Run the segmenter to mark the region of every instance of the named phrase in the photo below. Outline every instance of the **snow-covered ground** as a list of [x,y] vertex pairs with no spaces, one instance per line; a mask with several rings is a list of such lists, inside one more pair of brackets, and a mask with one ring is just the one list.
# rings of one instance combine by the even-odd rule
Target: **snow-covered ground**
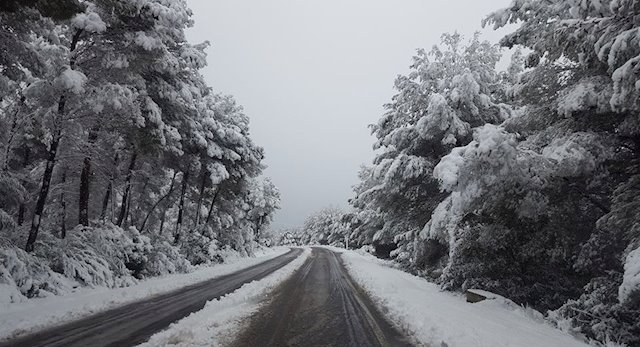
[[130,287],[110,289],[106,288],[81,288],[67,295],[42,298],[35,298],[22,303],[0,304],[0,340],[10,338],[53,325],[60,324],[102,311],[183,287],[240,270],[276,257],[289,251],[288,247],[278,247],[257,252],[256,257],[248,258],[234,258],[226,259],[227,263],[206,267],[201,267],[191,273],[170,275],[162,277],[148,279]]
[[170,345],[174,347],[199,346],[217,346],[229,344],[241,329],[247,318],[257,311],[264,300],[276,286],[293,274],[306,260],[311,252],[309,248],[305,248],[303,254],[279,270],[260,280],[245,284],[237,290],[217,300],[209,301],[204,308],[173,324],[167,329],[152,336],[148,342],[144,343],[139,347],[158,347]]
[[381,310],[392,321],[419,343],[430,346],[463,347],[473,346],[478,347],[583,347],[588,345],[546,323],[533,311],[522,308],[505,299],[486,300],[475,304],[467,303],[463,295],[441,291],[436,284],[391,267],[389,262],[384,261],[367,254],[335,248],[329,248],[341,253],[346,267],[356,282],[367,291]]
[[[368,254],[327,247],[341,253],[346,267],[356,282],[365,289],[384,314],[415,342],[426,346],[459,347],[473,346],[478,347],[575,347],[588,345],[546,323],[535,311],[524,309],[500,297],[472,304],[466,302],[462,295],[441,291],[437,285],[392,267],[391,263],[376,258]],[[198,269],[194,272],[151,279],[132,287],[115,289],[83,289],[69,295],[30,300],[25,303],[0,305],[0,339],[14,336],[33,330],[75,319],[94,313],[242,269],[275,257],[286,252],[289,248],[278,248],[267,251],[255,258],[238,258],[233,263]],[[204,308],[173,324],[167,329],[151,337],[142,347],[179,346],[216,346],[228,344],[237,334],[251,315],[258,310],[272,290],[300,267],[307,259],[311,251],[307,247],[302,255],[284,267],[261,280],[246,284],[234,292],[219,299],[208,302]]]

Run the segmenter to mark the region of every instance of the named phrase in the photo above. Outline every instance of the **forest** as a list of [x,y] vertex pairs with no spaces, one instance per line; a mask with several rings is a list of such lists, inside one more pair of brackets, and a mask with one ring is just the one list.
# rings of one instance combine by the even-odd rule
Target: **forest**
[[[612,0],[550,1],[516,0],[507,8],[489,14],[481,24],[497,29],[514,23],[519,26],[496,45],[476,37],[465,38],[456,33],[444,34],[440,44],[429,50],[418,50],[408,72],[395,80],[395,93],[378,122],[369,127],[375,139],[373,164],[362,167],[347,210],[327,208],[310,215],[302,229],[286,230],[281,242],[289,244],[321,243],[353,248],[365,247],[380,257],[390,258],[404,269],[439,283],[444,290],[457,291],[476,288],[493,292],[540,311],[561,328],[608,346],[640,346],[640,129],[640,0]],[[505,48],[511,49],[512,59],[506,70],[497,68]]]
[[142,278],[189,271],[195,265],[223,262],[227,254],[252,255],[279,204],[279,191],[268,178],[262,177],[264,151],[250,139],[249,120],[232,96],[214,93],[199,71],[206,65],[206,43],[192,44],[185,39],[185,30],[193,25],[192,14],[184,1],[162,0],[28,0],[3,0],[0,4],[0,260],[0,302],[19,302],[30,298],[61,294],[80,286],[120,287],[129,285]]

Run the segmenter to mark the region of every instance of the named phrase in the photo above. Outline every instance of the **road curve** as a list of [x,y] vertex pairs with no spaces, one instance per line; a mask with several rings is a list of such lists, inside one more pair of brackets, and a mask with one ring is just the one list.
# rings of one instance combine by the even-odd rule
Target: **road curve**
[[190,314],[203,308],[207,301],[217,298],[234,291],[246,283],[263,278],[286,265],[302,253],[302,249],[292,249],[288,253],[234,273],[219,277],[145,300],[137,302],[91,316],[66,324],[20,338],[1,342],[0,347],[46,346],[50,347],[59,346],[97,347],[106,346],[134,346],[146,341],[153,334],[167,327],[172,323]]
[[388,322],[382,316],[365,293],[355,284],[338,258],[338,254],[323,248],[313,248],[312,254],[296,273],[276,289],[270,301],[260,309],[233,343],[235,347],[256,346],[341,346],[412,346],[409,342]]

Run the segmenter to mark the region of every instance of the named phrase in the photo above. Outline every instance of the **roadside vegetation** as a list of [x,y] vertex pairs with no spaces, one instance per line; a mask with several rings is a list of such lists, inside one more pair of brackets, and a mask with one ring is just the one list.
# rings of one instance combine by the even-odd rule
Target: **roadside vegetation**
[[209,43],[193,44],[186,41],[184,30],[193,24],[185,1],[154,0],[26,1],[3,0],[0,6],[0,244],[0,302],[15,302],[30,298],[63,293],[77,286],[126,286],[141,278],[188,271],[193,265],[222,262],[228,253],[251,255],[279,204],[279,192],[269,180],[261,177],[263,149],[254,144],[249,134],[249,119],[231,96],[217,94],[208,87],[199,71],[206,65],[205,49]]

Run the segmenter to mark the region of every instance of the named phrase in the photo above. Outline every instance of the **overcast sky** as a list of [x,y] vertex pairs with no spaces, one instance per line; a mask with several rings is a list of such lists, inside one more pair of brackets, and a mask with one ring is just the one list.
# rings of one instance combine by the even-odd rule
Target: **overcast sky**
[[[282,207],[276,216],[275,227],[300,225],[309,213],[329,205],[347,205],[360,165],[371,163],[373,139],[367,125],[376,122],[383,113],[383,105],[391,100],[395,76],[408,71],[411,58],[417,48],[429,48],[438,43],[441,33],[457,31],[468,37],[480,29],[480,20],[490,12],[509,5],[510,0],[200,0],[187,0],[194,13],[195,27],[187,32],[191,42],[210,41],[212,45],[208,51],[208,66],[203,73],[215,91],[234,95],[251,119],[251,134],[256,143],[266,148],[266,173],[281,190]],[[484,38],[497,42],[502,34],[482,29]]]

